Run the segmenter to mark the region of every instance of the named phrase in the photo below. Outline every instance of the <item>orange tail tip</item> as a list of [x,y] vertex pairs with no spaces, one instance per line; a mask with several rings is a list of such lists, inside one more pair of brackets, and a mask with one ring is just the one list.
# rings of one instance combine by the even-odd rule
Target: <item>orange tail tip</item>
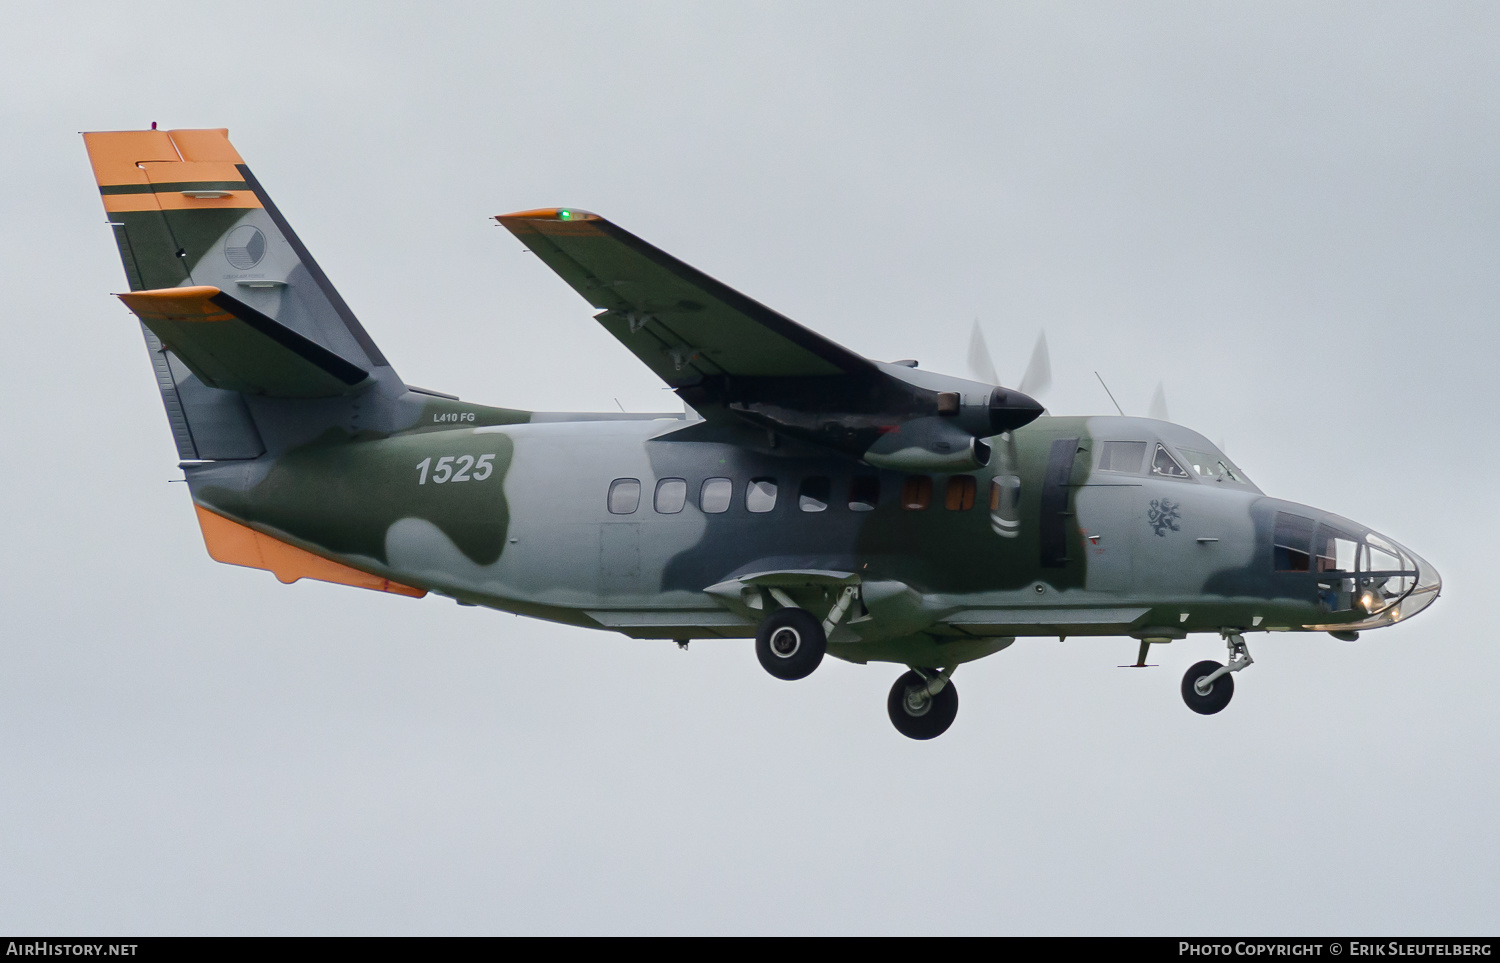
[[165,131],[153,130],[89,132],[83,134],[98,185],[102,187],[149,184],[148,171],[141,164],[172,163],[179,166],[170,169],[178,181],[239,179],[234,166],[245,163],[229,141],[227,128]]
[[271,571],[281,582],[289,584],[301,578],[307,578],[418,598],[425,596],[426,591],[389,580],[322,557],[256,531],[195,504],[195,509],[209,554],[216,561]]

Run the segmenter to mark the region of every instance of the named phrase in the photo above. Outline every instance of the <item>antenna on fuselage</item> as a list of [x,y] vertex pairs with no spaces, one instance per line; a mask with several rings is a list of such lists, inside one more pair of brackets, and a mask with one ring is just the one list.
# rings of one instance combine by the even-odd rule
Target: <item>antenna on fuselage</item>
[[1121,416],[1124,416],[1123,411],[1105,382],[1097,370],[1093,373],[1095,373],[1101,385]]

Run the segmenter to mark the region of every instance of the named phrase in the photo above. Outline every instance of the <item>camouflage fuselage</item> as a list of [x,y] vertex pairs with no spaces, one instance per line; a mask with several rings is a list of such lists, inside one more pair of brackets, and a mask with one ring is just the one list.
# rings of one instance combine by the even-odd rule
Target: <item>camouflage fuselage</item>
[[[1019,635],[1124,635],[1165,640],[1196,632],[1329,628],[1361,622],[1364,612],[1331,611],[1314,572],[1273,571],[1273,524],[1278,510],[1322,520],[1326,513],[1266,497],[1252,485],[1100,469],[1095,454],[1101,442],[1116,440],[1213,450],[1205,438],[1178,426],[1144,419],[1044,417],[1015,433],[1018,523],[1012,538],[998,535],[990,492],[997,466],[959,476],[919,476],[877,471],[859,462],[767,436],[673,416],[635,418],[531,415],[429,399],[414,428],[377,438],[335,432],[274,457],[187,467],[193,497],[204,507],[274,537],[349,566],[468,603],[650,639],[753,636],[760,611],[756,576],[769,572],[799,604],[821,613],[840,584],[860,585],[860,606],[830,637],[829,653],[845,658],[946,666],[991,653]],[[688,497],[676,512],[660,512],[652,495],[661,479],[682,479]],[[703,511],[704,482],[728,478],[733,491],[723,511]],[[825,510],[804,511],[798,492],[806,479],[828,479]],[[879,480],[869,511],[849,507],[855,477]],[[638,503],[610,506],[610,485],[621,478],[640,482]],[[1075,451],[1048,496],[1048,466],[1060,444]],[[772,482],[775,501],[763,512],[747,508],[747,485],[761,480],[761,505]],[[969,504],[945,494],[954,477],[974,479]],[[1048,556],[1048,524],[1062,541]]]

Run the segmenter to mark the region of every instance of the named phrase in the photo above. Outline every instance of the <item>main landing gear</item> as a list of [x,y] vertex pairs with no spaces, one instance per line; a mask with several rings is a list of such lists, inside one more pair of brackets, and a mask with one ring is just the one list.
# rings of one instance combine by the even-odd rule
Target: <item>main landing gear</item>
[[761,664],[772,676],[785,680],[797,680],[810,675],[820,664],[826,651],[827,635],[848,611],[857,593],[856,586],[845,586],[826,617],[820,621],[815,615],[800,607],[778,587],[768,588],[769,595],[783,607],[766,617],[759,627],[756,638],[756,653]]
[[888,696],[888,715],[898,731],[909,738],[920,740],[932,739],[946,731],[954,721],[958,708],[957,688],[950,681],[952,668],[939,671],[913,668],[897,679]]
[[785,680],[796,680],[810,675],[820,664],[826,650],[826,635],[817,618],[803,608],[782,608],[764,619],[756,636],[756,653],[762,666],[774,677]]
[[[779,588],[769,587],[766,593],[782,607],[763,618],[757,632],[755,648],[758,659],[769,674],[782,680],[797,680],[810,675],[820,664],[826,652],[828,635],[848,611],[858,592],[856,586],[845,586],[823,621],[799,606]],[[887,702],[888,714],[897,730],[911,739],[928,740],[942,734],[952,725],[958,711],[958,694],[951,681],[952,667],[943,670],[912,668],[897,679],[889,694]]]
[[1209,660],[1198,662],[1189,669],[1183,678],[1181,690],[1184,701],[1189,708],[1198,713],[1206,715],[1214,714],[1225,708],[1231,700],[1234,690],[1234,681],[1231,674],[1242,670],[1253,663],[1246,644],[1239,632],[1226,632],[1224,637],[1229,650],[1229,663],[1225,665]]

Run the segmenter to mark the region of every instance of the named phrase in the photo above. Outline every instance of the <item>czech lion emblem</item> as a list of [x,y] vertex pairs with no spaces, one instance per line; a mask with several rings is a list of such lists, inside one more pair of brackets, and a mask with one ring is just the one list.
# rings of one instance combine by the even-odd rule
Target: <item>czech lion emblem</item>
[[1168,530],[1173,531],[1180,531],[1179,523],[1180,515],[1180,503],[1174,503],[1167,499],[1152,499],[1148,513],[1148,520],[1157,536],[1165,537]]

